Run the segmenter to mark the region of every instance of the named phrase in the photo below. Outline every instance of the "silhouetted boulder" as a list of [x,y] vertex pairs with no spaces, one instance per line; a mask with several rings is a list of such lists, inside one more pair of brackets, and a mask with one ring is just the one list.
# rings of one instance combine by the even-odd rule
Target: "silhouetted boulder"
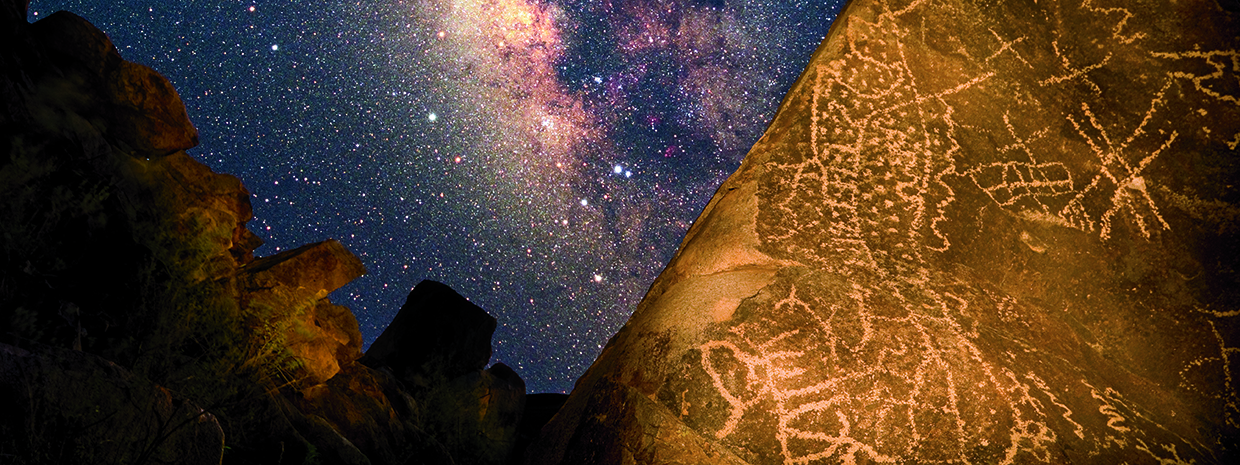
[[360,362],[382,372],[390,372],[410,398],[422,429],[449,454],[456,464],[500,464],[509,462],[518,439],[518,429],[525,406],[525,384],[513,370],[500,362],[483,371],[491,356],[491,337],[496,326],[495,319],[444,284],[432,281],[422,281],[410,293],[405,304],[388,327],[370,347]]
[[470,302],[446,285],[425,279],[411,291],[406,302],[386,329],[371,345],[362,359],[362,363],[375,368],[386,367],[412,391],[427,390],[448,380],[485,368],[492,354],[491,338],[496,326],[496,320],[479,307]]

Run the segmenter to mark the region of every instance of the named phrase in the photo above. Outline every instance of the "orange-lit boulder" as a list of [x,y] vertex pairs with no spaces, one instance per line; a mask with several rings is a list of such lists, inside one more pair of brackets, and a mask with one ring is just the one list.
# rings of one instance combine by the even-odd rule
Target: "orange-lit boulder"
[[87,120],[111,138],[126,145],[138,156],[144,158],[159,157],[194,147],[198,144],[198,132],[189,120],[184,104],[170,82],[151,68],[124,60],[106,35],[83,18],[72,13],[59,11],[31,25],[30,30],[35,40],[43,46],[50,59],[58,68],[57,77],[84,87],[87,92],[80,97],[94,102],[78,102],[86,107]]
[[328,294],[365,273],[365,268],[358,259],[336,240],[328,240],[254,260],[240,270],[238,280],[242,294],[241,305],[251,331],[264,347],[258,351],[259,358],[270,357],[265,362],[281,368],[290,379],[298,384],[312,385],[324,382],[336,375],[344,365],[361,356],[361,334],[356,318],[348,309],[331,304],[327,299]]

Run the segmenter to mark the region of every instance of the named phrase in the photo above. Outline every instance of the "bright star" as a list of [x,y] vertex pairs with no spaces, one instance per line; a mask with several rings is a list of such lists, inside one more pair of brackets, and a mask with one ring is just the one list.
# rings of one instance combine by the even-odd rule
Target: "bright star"
[[614,165],[613,169],[613,173],[618,174],[622,173],[624,170],[622,166],[617,164],[618,165]]
[[428,120],[432,122],[436,121],[438,117],[437,117],[436,113],[432,112],[427,116]]
[[279,46],[275,44],[274,43],[271,47],[272,50],[274,51],[278,51]]
[[600,275],[598,274],[593,275],[594,282],[602,282],[604,278]]
[[589,205],[588,204],[588,200],[586,199],[581,199],[580,201],[580,205],[585,206]]

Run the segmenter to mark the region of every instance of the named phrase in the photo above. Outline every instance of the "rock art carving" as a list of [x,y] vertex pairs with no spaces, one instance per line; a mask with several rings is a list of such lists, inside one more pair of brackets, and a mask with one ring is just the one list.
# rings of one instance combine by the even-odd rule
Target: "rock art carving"
[[[1240,415],[1233,360],[1240,344],[1240,283],[1231,277],[1236,263],[1235,207],[1240,137],[1240,32],[1235,15],[1208,1],[1132,5],[1104,0],[1011,2],[857,0],[849,4],[741,168],[717,193],[677,255],[629,322],[582,380],[533,456],[547,460],[625,445],[632,433],[586,440],[575,424],[593,413],[577,397],[619,381],[655,399],[700,435],[752,464],[875,463],[1074,463],[1078,462],[1221,463],[1237,457]],[[702,239],[732,196],[756,196],[754,261],[711,274],[760,268],[773,276],[755,295],[740,301],[728,319],[702,326],[655,324],[695,282],[692,259],[710,253],[693,248],[719,239]],[[617,419],[613,428],[663,428]],[[735,244],[750,243],[746,231],[735,231]]]

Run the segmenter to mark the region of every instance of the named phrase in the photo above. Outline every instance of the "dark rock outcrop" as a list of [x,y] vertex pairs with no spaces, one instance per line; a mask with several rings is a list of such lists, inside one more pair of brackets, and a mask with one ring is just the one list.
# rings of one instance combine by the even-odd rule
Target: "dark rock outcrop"
[[5,457],[26,459],[22,463],[172,463],[214,465],[220,463],[224,448],[224,433],[212,414],[102,358],[80,352],[60,349],[45,349],[35,353],[0,343],[0,413],[0,435],[11,440],[17,450],[5,450]]
[[510,463],[521,463],[529,446],[539,437],[542,429],[563,406],[569,395],[558,393],[537,393],[527,395],[525,399],[525,408],[520,418],[520,422],[517,428],[516,439]]
[[160,74],[146,66],[123,60],[107,36],[81,17],[61,10],[31,25],[30,32],[36,42],[44,45],[43,49],[52,63],[58,67],[65,86],[80,86],[97,101],[83,117],[97,126],[109,137],[132,148],[137,156],[154,157],[167,155],[197,146],[198,132],[190,122],[184,105],[170,82]]
[[391,373],[409,395],[425,432],[450,455],[457,464],[501,464],[510,462],[518,440],[518,430],[525,407],[525,383],[509,366],[498,363],[484,370],[491,356],[491,339],[497,321],[487,313],[442,283],[427,280],[419,283],[410,293],[405,304],[389,326],[371,346],[359,362],[383,373]]
[[325,383],[301,390],[295,405],[308,416],[319,418],[333,426],[349,444],[359,450],[374,463],[401,464],[406,457],[418,455],[405,450],[407,444],[431,444],[433,448],[440,448],[421,432],[417,404],[399,389],[395,380],[382,371],[372,370],[360,364],[352,363]]
[[525,384],[508,366],[498,363],[488,369],[472,372],[451,380],[427,393],[422,399],[423,410],[422,417],[428,433],[440,440],[458,464],[507,464],[516,442],[518,426],[524,409],[525,397]]
[[622,330],[612,339],[531,451],[529,464],[723,463],[1233,463],[1240,459],[1240,403],[1232,358],[1240,341],[1239,222],[1240,67],[1238,18],[1215,2],[909,1],[857,0],[848,4],[765,133],[691,228],[679,251]]
[[395,318],[369,348],[360,362],[374,368],[386,367],[412,390],[427,390],[448,380],[485,368],[492,354],[491,339],[496,326],[496,320],[479,307],[470,302],[446,285],[425,279],[414,288]]
[[[9,38],[0,47],[0,60],[6,65],[0,83],[5,111],[0,117],[0,193],[7,201],[0,205],[4,257],[0,265],[7,284],[0,289],[0,317],[10,342],[27,341],[82,348],[127,366],[159,371],[174,370],[179,363],[141,349],[179,344],[189,333],[226,323],[214,318],[229,312],[230,280],[261,242],[243,226],[252,218],[248,192],[235,177],[215,173],[180,150],[168,154],[166,150],[193,145],[187,142],[164,147],[158,154],[134,151],[145,146],[130,136],[145,131],[141,118],[115,119],[111,116],[123,102],[109,87],[133,87],[120,70],[127,67],[105,35],[81,18],[65,12],[30,25],[23,18],[2,28]],[[164,79],[147,76],[142,99],[162,102],[161,106],[184,108]],[[176,132],[194,132],[187,118],[175,119]],[[206,318],[213,322],[173,327],[187,318]]]

